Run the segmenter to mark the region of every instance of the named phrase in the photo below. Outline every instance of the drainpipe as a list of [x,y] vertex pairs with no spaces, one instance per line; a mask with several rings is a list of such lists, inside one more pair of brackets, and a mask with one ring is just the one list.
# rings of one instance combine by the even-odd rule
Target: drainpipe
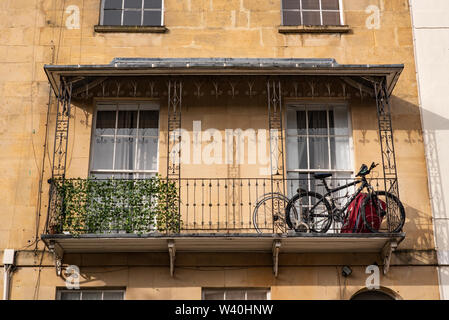
[[3,300],[9,300],[10,288],[10,283],[11,273],[14,267],[14,263],[15,253],[14,249],[5,249],[3,254],[4,276],[4,285],[3,296]]

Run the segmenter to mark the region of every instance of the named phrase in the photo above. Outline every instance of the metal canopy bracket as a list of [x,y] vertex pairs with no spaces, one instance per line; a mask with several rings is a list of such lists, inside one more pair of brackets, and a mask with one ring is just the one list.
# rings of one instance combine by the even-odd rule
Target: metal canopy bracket
[[55,262],[55,266],[56,274],[58,277],[61,276],[62,270],[62,261],[64,253],[62,248],[54,241],[50,241],[49,245],[48,246],[50,253],[52,253],[54,257]]
[[273,257],[273,272],[275,277],[279,276],[278,275],[278,274],[279,254],[281,246],[281,240],[278,239],[273,241],[272,251]]
[[170,274],[173,278],[174,273],[174,269],[176,254],[176,249],[174,240],[168,240],[168,249],[170,261]]
[[389,271],[392,254],[396,249],[398,245],[398,243],[396,240],[392,240],[387,243],[382,250],[382,257],[384,265],[383,268],[383,273],[385,276],[388,272]]

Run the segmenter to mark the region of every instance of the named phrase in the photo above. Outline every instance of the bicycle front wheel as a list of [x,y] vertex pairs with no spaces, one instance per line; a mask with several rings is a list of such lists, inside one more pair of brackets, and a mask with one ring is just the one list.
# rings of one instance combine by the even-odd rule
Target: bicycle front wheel
[[[307,191],[302,191],[295,195],[290,201],[287,206],[285,215],[287,224],[291,229],[295,229],[302,223],[306,224],[312,232],[319,233],[326,233],[332,225],[332,210],[328,201],[321,195],[315,192]],[[296,220],[293,219],[297,216]]]
[[363,220],[365,225],[368,230],[374,233],[396,233],[402,231],[405,221],[405,210],[399,199],[393,194],[384,191],[380,191],[368,195],[363,202],[361,208]]
[[279,233],[283,233],[286,231],[285,210],[289,200],[287,197],[279,193],[274,193],[263,195],[261,200],[258,201],[255,208],[253,212],[253,224],[255,228],[258,233],[268,232]]

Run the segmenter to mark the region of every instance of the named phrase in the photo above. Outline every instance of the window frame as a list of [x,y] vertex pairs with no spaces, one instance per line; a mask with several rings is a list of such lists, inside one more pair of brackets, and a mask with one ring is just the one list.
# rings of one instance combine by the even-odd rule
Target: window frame
[[[310,174],[316,172],[343,173],[347,173],[352,176],[355,171],[354,167],[355,159],[354,145],[353,138],[352,117],[350,108],[348,102],[327,102],[319,103],[321,102],[296,101],[286,102],[286,109],[284,121],[285,121],[286,139],[285,143],[286,149],[286,174],[292,173],[301,174]],[[306,134],[307,144],[307,169],[290,169],[288,166],[288,150],[287,141],[290,136],[288,132],[288,111],[293,109],[297,111],[303,108],[308,112],[311,108],[315,110],[326,110],[327,114],[327,129],[328,131],[326,135],[328,138],[329,161],[330,167],[327,169],[310,169],[309,142],[308,122],[306,117],[306,122],[307,130]],[[349,150],[349,162],[348,169],[332,169],[331,166],[332,162],[330,150],[330,143],[329,141],[330,137],[339,135],[330,135],[329,130],[329,110],[334,107],[345,107],[347,110],[348,132]]]
[[[95,102],[95,110],[92,122],[90,149],[88,172],[88,176],[90,177],[95,174],[112,174],[110,175],[119,174],[152,174],[156,175],[159,171],[160,153],[160,134],[161,130],[160,111],[160,105],[157,101],[151,100],[140,100],[136,101],[128,100],[104,100]],[[129,105],[134,104],[138,105],[144,104],[151,105],[151,107],[143,109],[138,109],[136,110],[153,111],[158,111],[158,133],[156,169],[152,170],[132,170],[122,169],[118,170],[114,169],[100,169],[94,170],[93,166],[94,164],[95,151],[94,142],[96,130],[97,118],[98,111],[102,111],[102,106],[116,105],[116,120],[114,136],[114,140],[116,139],[117,135],[118,111],[120,111],[119,106],[122,105]],[[113,161],[113,168],[115,161],[115,155],[116,147],[114,141]],[[136,155],[136,162],[138,159]],[[137,120],[137,126],[139,121]]]
[[[144,4],[145,0],[142,0],[142,8],[140,9],[125,9],[124,6],[124,1],[127,1],[125,0],[121,0],[122,1],[121,16],[121,21],[120,25],[113,25],[111,26],[114,27],[160,27],[164,26],[165,20],[164,18],[165,14],[165,0],[161,0],[161,21],[160,25],[154,26],[149,26],[143,25],[144,17],[143,13],[141,19],[141,24],[139,25],[123,25],[123,19],[125,10],[126,11],[158,11],[160,10],[148,9],[144,9]],[[107,27],[112,25],[109,25],[104,25],[104,10],[105,1],[107,0],[101,0],[100,5],[100,10],[99,25],[103,27]]]
[[[101,300],[97,300],[100,301],[107,301],[109,300],[104,300],[104,293],[107,292],[117,292],[122,293],[124,299],[120,300],[115,300],[117,301],[121,301],[126,300],[126,289],[108,288],[104,289],[98,288],[88,288],[74,289],[60,288],[56,288],[56,300],[63,301],[69,301],[67,300],[63,300],[61,299],[62,293],[67,292],[73,293],[74,292],[80,293],[80,300],[78,301],[83,301],[82,296],[82,294],[87,292],[90,293],[100,292],[101,294]],[[112,301],[114,300],[110,300],[108,301]],[[88,300],[83,300],[86,301]]]
[[233,291],[245,291],[245,299],[241,301],[248,301],[247,297],[248,291],[263,292],[266,294],[266,300],[260,300],[262,301],[266,301],[271,300],[271,289],[269,288],[202,288],[201,299],[207,301],[213,301],[211,300],[206,300],[205,298],[205,294],[208,293],[222,293],[223,291],[223,301],[226,301],[226,292]]
[[[340,24],[337,26],[344,26],[345,24],[344,13],[343,0],[339,0],[339,10],[338,10],[340,14]],[[329,25],[323,24],[323,15],[322,4],[321,0],[316,0],[320,2],[319,3],[320,8],[318,10],[314,9],[308,9],[304,11],[316,11],[320,12],[320,25],[315,25],[318,26],[331,26]],[[294,25],[285,25],[284,22],[284,14],[283,1],[281,0],[281,11],[280,9],[281,17],[281,26],[296,26]],[[300,2],[300,7],[299,11],[301,16],[301,24],[297,25],[298,26],[305,26],[303,18],[302,0],[296,0]],[[337,12],[337,10],[323,10],[326,12]],[[298,11],[296,10],[286,9],[286,11]]]

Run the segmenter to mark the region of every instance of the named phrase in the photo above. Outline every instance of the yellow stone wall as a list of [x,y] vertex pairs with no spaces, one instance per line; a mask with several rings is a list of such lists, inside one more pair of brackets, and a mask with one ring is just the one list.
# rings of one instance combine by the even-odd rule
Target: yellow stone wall
[[[435,268],[427,264],[435,263],[434,244],[417,91],[410,14],[407,0],[343,0],[345,22],[351,29],[350,34],[279,34],[280,16],[280,0],[165,0],[165,24],[168,29],[167,33],[96,33],[93,26],[98,24],[100,0],[5,0],[0,3],[0,187],[1,201],[0,250],[11,248],[22,251],[18,253],[19,267],[13,276],[11,297],[15,299],[54,299],[56,286],[64,286],[63,280],[56,278],[49,254],[45,253],[40,270],[42,241],[35,248],[35,240],[42,232],[46,217],[50,168],[52,160],[55,113],[55,98],[51,98],[47,140],[46,135],[47,113],[50,89],[43,68],[44,64],[107,64],[115,57],[221,57],[286,58],[334,58],[341,64],[379,64],[402,63],[406,65],[392,97],[393,120],[401,199],[406,206],[407,218],[405,229],[407,236],[394,260],[390,273],[382,279],[382,285],[394,289],[402,298],[439,298],[438,281]],[[327,260],[328,266],[318,267],[299,260],[293,267],[281,267],[279,279],[274,279],[268,265],[236,271],[221,270],[212,272],[193,270],[195,262],[186,262],[186,269],[177,269],[175,279],[169,278],[167,257],[162,258],[161,266],[136,267],[127,262],[121,267],[96,266],[85,271],[97,280],[85,284],[91,286],[128,286],[127,298],[200,298],[201,287],[226,286],[251,286],[271,287],[272,299],[305,298],[347,298],[363,287],[364,272],[361,262],[347,283],[337,276],[340,266],[354,261],[353,257],[343,261],[336,256],[320,257]],[[356,167],[379,156],[376,116],[374,106],[355,99],[350,102]],[[93,106],[77,106],[73,115],[70,132],[68,174],[74,176],[87,175]],[[64,11],[71,4],[80,9],[80,28],[68,29],[65,23],[71,14]],[[372,13],[366,11],[369,6],[376,6],[380,13],[380,29],[368,29],[367,21]],[[186,118],[193,121],[206,116],[201,109],[194,109]],[[210,127],[223,125],[220,117],[210,116]],[[165,154],[161,145],[161,173]],[[165,121],[161,120],[161,141],[163,137]],[[114,261],[112,254],[100,261]],[[256,122],[263,124],[265,118],[259,117]],[[232,265],[234,257],[228,257],[228,263]],[[372,263],[373,257],[366,260],[366,265]],[[161,108],[161,119],[167,112]]]

